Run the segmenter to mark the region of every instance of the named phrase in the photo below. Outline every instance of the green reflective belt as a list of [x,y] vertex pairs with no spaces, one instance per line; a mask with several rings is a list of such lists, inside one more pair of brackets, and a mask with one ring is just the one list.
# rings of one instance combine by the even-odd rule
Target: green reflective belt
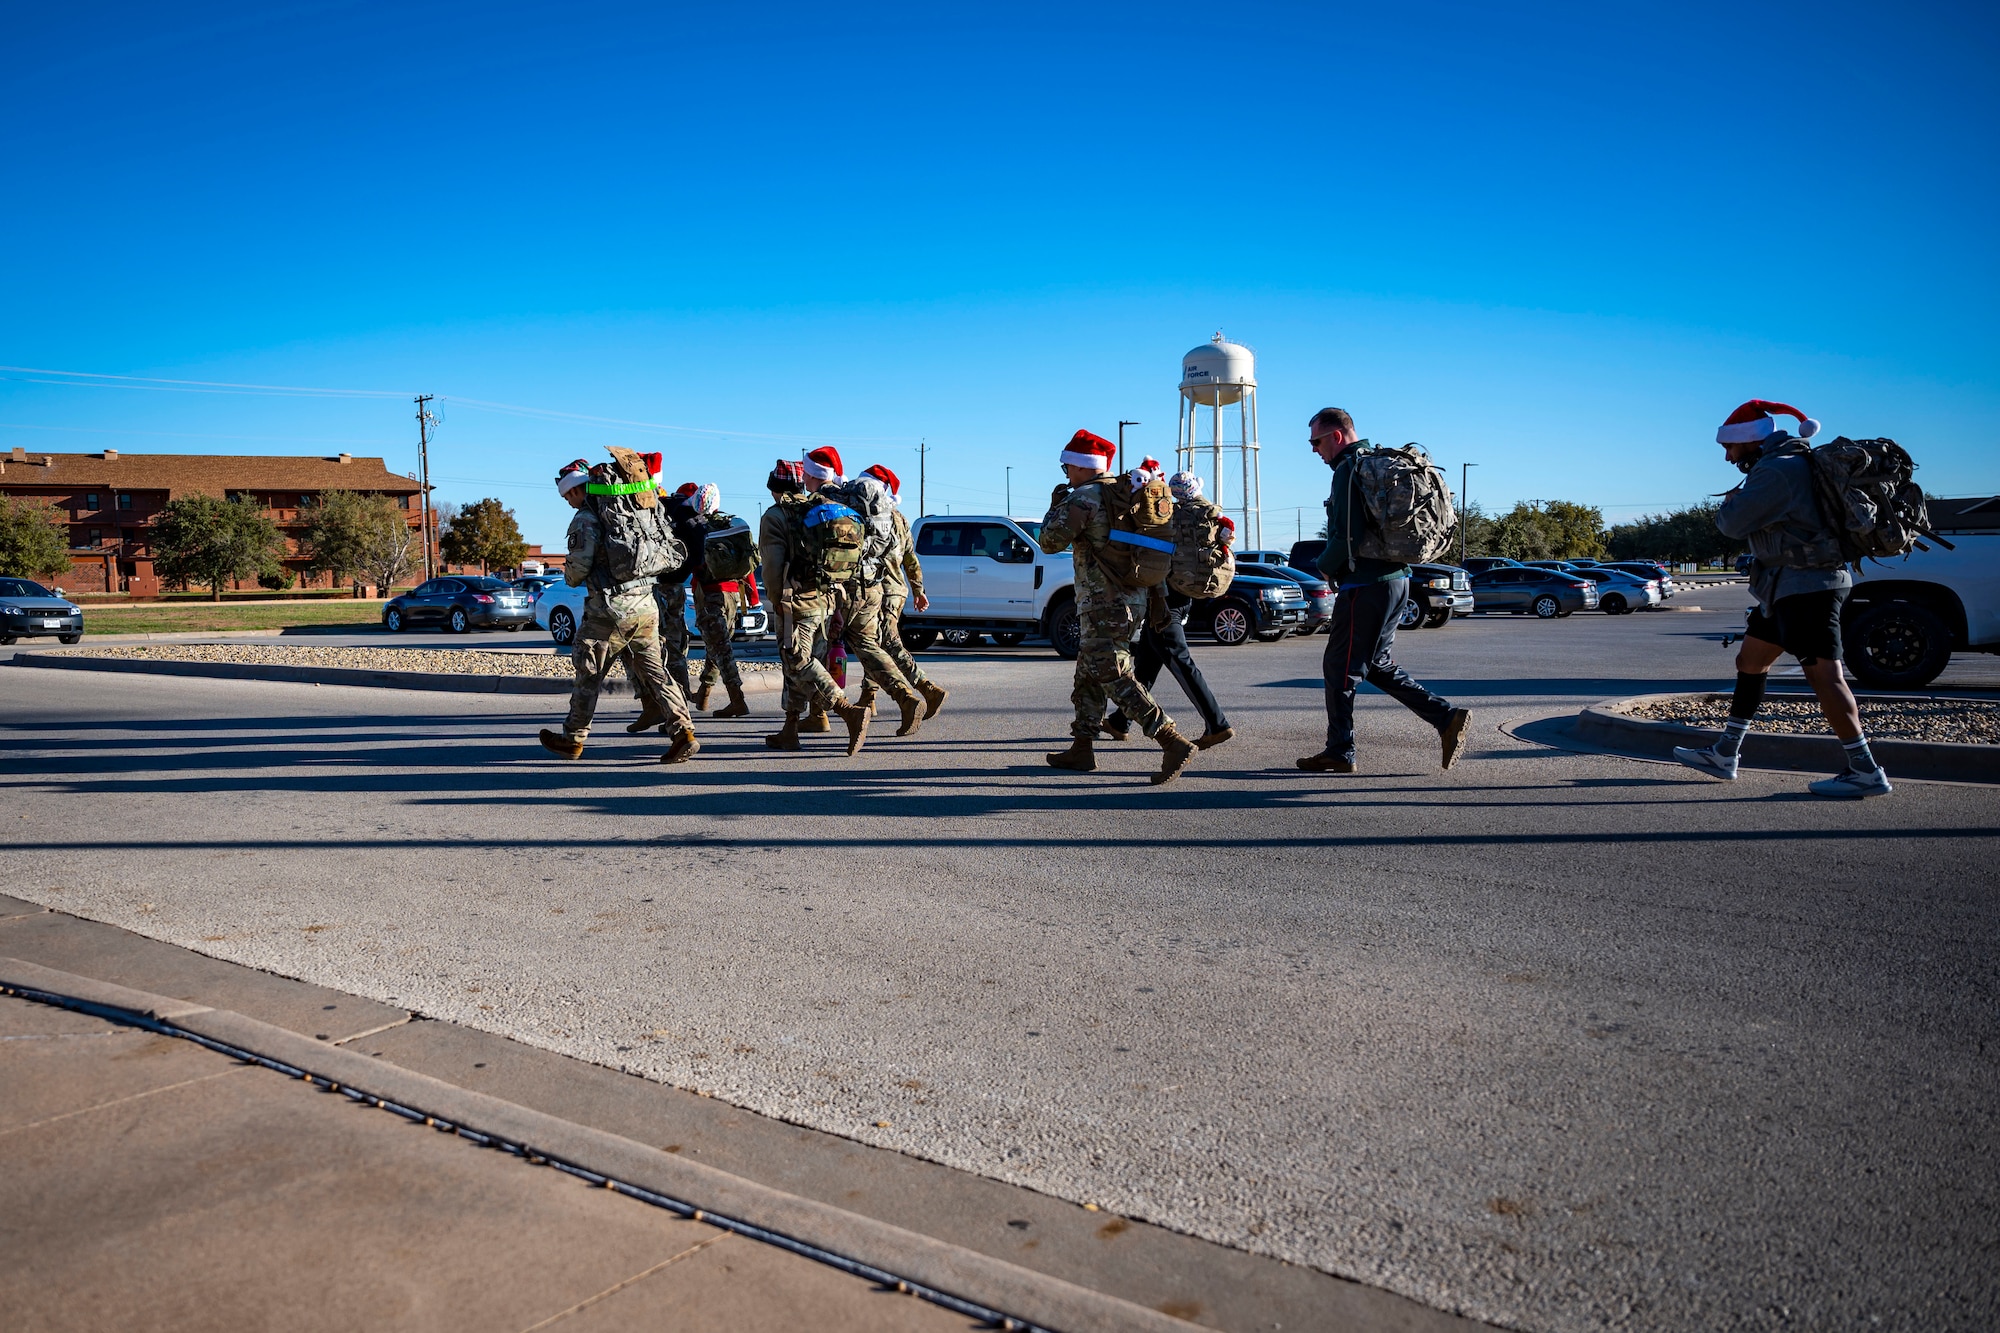
[[593,495],[620,495],[633,494],[660,488],[657,480],[650,479],[644,482],[625,483],[606,485],[587,482],[586,489],[587,493]]

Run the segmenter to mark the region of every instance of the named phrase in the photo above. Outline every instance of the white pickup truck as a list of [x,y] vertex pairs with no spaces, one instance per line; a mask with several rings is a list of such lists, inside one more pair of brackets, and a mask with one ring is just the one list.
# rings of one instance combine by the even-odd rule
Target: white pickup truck
[[1932,501],[1933,527],[1956,548],[1949,551],[1930,539],[1903,560],[1864,563],[1844,612],[1843,633],[1846,663],[1861,683],[1874,689],[1914,689],[1929,683],[1945,669],[1954,651],[2000,653],[2000,498]]
[[1070,660],[1076,657],[1080,638],[1075,605],[1073,557],[1067,552],[1048,556],[1037,545],[1038,522],[986,515],[950,516],[926,515],[911,525],[915,551],[923,567],[928,609],[922,613],[907,603],[900,622],[903,641],[915,652],[927,649],[946,633],[991,634],[1000,645],[1013,647],[1033,633],[1048,636],[1059,655]]

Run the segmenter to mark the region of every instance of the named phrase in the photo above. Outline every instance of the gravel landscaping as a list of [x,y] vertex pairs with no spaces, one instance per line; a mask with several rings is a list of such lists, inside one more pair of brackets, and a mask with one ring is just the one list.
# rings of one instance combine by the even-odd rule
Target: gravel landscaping
[[[332,668],[381,671],[408,671],[442,674],[568,678],[572,675],[571,657],[551,652],[448,649],[250,644],[171,644],[112,646],[66,651],[63,655],[166,661]],[[771,662],[738,661],[745,672],[776,670]]]
[[[1886,700],[1863,698],[1859,701],[1865,730],[1871,738],[1955,743],[2000,744],[2000,700]],[[1622,710],[1635,718],[1673,722],[1719,730],[1729,711],[1730,695],[1714,694],[1653,701]],[[1815,698],[1808,696],[1767,696],[1752,729],[1778,733],[1826,735],[1830,734]]]

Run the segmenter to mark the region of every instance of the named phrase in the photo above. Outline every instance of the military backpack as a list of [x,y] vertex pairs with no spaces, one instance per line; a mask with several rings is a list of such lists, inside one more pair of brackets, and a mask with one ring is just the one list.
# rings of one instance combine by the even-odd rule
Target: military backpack
[[675,535],[660,500],[658,483],[645,458],[631,450],[611,445],[612,462],[593,465],[585,491],[603,529],[601,556],[607,568],[609,586],[617,588],[644,581],[685,563],[687,550]]
[[714,583],[735,582],[747,577],[759,564],[759,556],[757,544],[746,522],[734,516],[718,512],[707,515],[704,521],[708,528],[703,547],[703,563],[706,579]]
[[1155,478],[1136,483],[1131,473],[1100,483],[1100,494],[1110,525],[1109,540],[1093,552],[1104,571],[1114,582],[1136,592],[1157,586],[1167,579],[1175,549],[1170,523],[1176,507],[1164,480]]
[[859,570],[867,533],[863,518],[850,507],[819,494],[801,494],[783,497],[777,502],[786,527],[789,558],[787,577],[794,584],[824,592],[854,580]]
[[1169,525],[1173,550],[1165,583],[1172,591],[1197,599],[1219,596],[1232,582],[1235,568],[1231,542],[1234,531],[1217,506],[1203,498],[1175,501]]
[[861,475],[825,489],[820,493],[824,498],[846,506],[861,519],[865,532],[859,571],[865,583],[873,584],[881,579],[886,562],[895,549],[894,498],[888,487],[873,476]]
[[1448,485],[1420,445],[1413,443],[1397,448],[1367,448],[1359,450],[1352,465],[1352,483],[1360,496],[1365,519],[1358,533],[1348,524],[1349,555],[1403,564],[1432,561],[1448,553],[1459,524]]
[[1918,543],[1918,536],[1933,536],[1922,487],[1912,480],[1916,465],[1910,455],[1892,439],[1853,440],[1839,436],[1828,443],[1810,448],[1807,454],[1815,499],[1839,552],[1835,565],[1907,555]]

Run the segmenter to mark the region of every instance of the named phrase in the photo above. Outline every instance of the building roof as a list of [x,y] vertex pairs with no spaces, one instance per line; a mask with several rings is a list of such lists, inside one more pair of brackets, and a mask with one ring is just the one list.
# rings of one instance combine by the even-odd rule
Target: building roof
[[219,497],[233,491],[313,491],[345,490],[413,495],[421,489],[416,481],[389,471],[382,458],[343,455],[323,457],[129,454],[114,450],[97,453],[44,453],[16,447],[0,457],[0,489],[25,486],[98,487],[107,490],[166,490],[173,499],[196,491]]

